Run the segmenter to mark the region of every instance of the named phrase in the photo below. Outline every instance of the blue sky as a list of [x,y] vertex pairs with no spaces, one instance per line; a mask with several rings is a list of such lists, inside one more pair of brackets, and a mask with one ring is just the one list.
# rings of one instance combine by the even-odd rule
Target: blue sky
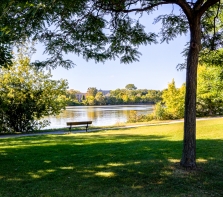
[[[155,44],[144,46],[140,46],[139,50],[142,54],[138,62],[136,62],[129,64],[120,64],[119,59],[112,61],[107,61],[104,63],[96,63],[93,61],[87,61],[82,58],[74,54],[69,54],[68,58],[72,60],[76,65],[73,69],[67,70],[63,68],[59,67],[51,72],[53,76],[53,79],[67,79],[69,84],[69,88],[81,91],[82,92],[86,92],[88,87],[96,87],[97,89],[108,90],[113,90],[119,88],[124,88],[127,84],[132,83],[139,89],[151,89],[162,90],[167,87],[168,83],[174,78],[177,87],[180,87],[185,81],[185,70],[177,72],[176,65],[184,62],[184,58],[181,53],[189,39],[188,36],[183,35],[175,39],[169,43]],[[147,31],[157,31],[161,28],[160,24],[153,24],[153,18],[158,16],[159,12],[163,14],[168,13],[172,10],[172,6],[166,6],[168,7],[163,7],[156,13],[152,16],[144,15],[142,18],[142,22],[146,28]],[[33,59],[43,60],[45,55],[42,55],[43,49],[39,44],[36,48],[37,49],[37,53],[33,55]]]

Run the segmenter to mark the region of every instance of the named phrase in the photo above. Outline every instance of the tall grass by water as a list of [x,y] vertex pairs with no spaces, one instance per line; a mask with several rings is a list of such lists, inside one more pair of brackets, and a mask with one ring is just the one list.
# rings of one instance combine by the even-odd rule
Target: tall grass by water
[[97,132],[62,135],[44,135],[14,138],[0,139],[0,156],[1,160],[0,171],[0,197],[32,197],[36,196],[41,197],[106,196],[124,196],[128,197],[159,196],[223,196],[223,118],[197,121],[197,161],[198,169],[193,171],[183,169],[179,164],[182,151],[183,123],[120,129],[106,130]]

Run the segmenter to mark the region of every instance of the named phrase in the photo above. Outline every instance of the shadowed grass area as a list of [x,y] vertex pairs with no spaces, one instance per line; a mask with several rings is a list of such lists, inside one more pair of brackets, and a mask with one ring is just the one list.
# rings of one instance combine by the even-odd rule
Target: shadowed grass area
[[194,171],[189,171],[182,169],[179,165],[182,149],[183,123],[168,125],[151,126],[145,127],[126,129],[118,129],[90,133],[63,135],[46,135],[15,138],[0,139],[0,156],[1,160],[0,171],[0,197],[32,196],[53,197],[61,196],[65,197],[80,196],[140,196],[138,197],[148,196],[223,196],[223,118],[205,121],[199,121],[197,124],[197,158],[198,170]]

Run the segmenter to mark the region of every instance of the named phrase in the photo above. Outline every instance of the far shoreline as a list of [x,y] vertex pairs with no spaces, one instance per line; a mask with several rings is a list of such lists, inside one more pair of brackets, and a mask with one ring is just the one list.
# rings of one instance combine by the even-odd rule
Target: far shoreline
[[130,105],[128,106],[141,105],[154,105],[157,103],[151,102],[147,103],[136,103],[122,104],[113,104],[99,105],[69,105],[65,107],[68,107],[83,106],[126,106]]

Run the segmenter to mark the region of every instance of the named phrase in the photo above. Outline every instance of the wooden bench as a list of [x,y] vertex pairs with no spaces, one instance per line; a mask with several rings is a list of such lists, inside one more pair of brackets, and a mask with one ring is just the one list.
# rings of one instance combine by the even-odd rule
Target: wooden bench
[[69,132],[71,132],[71,129],[73,125],[86,125],[86,131],[87,133],[88,125],[93,123],[91,122],[93,121],[81,121],[77,122],[67,122],[67,126],[71,126],[69,128]]

